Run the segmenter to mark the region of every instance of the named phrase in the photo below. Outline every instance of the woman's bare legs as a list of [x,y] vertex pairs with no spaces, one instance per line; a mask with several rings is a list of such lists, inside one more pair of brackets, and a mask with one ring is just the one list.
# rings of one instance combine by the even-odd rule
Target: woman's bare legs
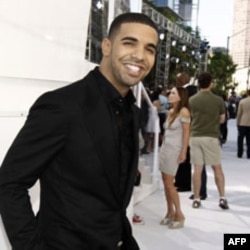
[[164,173],[162,173],[162,178],[164,186],[165,193],[167,204],[167,210],[166,217],[173,217],[174,221],[183,221],[185,218],[181,210],[180,204],[179,195],[174,184],[174,176],[169,175]]

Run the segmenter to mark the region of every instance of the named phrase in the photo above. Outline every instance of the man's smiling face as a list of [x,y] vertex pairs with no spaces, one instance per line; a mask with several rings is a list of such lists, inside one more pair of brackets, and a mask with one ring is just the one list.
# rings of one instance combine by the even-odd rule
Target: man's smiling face
[[155,61],[156,53],[156,49],[158,41],[158,35],[156,31],[151,27],[147,25],[139,23],[123,23],[120,28],[116,35],[112,38],[108,39],[109,38],[104,39],[103,44],[103,53],[105,61],[105,67],[100,69],[107,78],[116,88],[120,92],[119,90],[126,91],[132,86],[136,85],[140,81],[148,74],[154,65]]

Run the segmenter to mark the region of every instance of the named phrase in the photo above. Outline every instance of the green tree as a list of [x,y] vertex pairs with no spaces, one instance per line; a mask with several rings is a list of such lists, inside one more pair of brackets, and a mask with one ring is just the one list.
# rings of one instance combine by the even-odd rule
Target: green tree
[[209,60],[210,62],[208,65],[208,71],[212,74],[213,78],[213,89],[211,90],[217,94],[225,94],[227,95],[230,89],[234,89],[235,87],[235,83],[233,83],[232,79],[232,75],[235,73],[237,65],[233,63],[232,57],[226,53],[221,51],[214,51],[212,55],[209,56]]

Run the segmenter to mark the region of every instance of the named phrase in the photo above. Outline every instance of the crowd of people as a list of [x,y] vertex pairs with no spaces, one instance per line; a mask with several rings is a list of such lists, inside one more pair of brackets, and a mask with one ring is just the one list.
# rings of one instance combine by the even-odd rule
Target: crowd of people
[[[134,238],[126,211],[135,185],[139,185],[140,174],[138,168],[139,153],[150,153],[153,149],[154,132],[159,130],[159,165],[166,198],[166,213],[159,223],[171,229],[184,228],[185,216],[182,210],[178,191],[190,191],[193,185],[192,206],[195,210],[201,207],[201,200],[207,198],[205,178],[207,164],[212,166],[219,195],[219,206],[223,209],[229,209],[225,191],[225,180],[221,163],[221,146],[227,139],[226,121],[227,109],[226,101],[211,92],[212,75],[205,71],[198,76],[198,88],[188,85],[189,77],[186,73],[181,73],[176,76],[176,82],[171,88],[159,87],[150,95],[153,108],[142,98],[141,112],[135,104],[135,100],[131,88],[145,78],[154,66],[159,38],[159,32],[153,21],[146,15],[139,13],[124,13],[113,19],[107,37],[102,40],[102,51],[103,55],[100,65],[90,72],[82,79],[63,88],[43,94],[32,106],[26,121],[7,153],[0,169],[0,212],[8,237],[13,249],[46,250],[90,249],[95,250],[104,249],[139,250],[139,246]],[[243,157],[243,142],[245,137],[247,144],[247,158],[250,158],[250,119],[249,115],[250,103],[250,91],[248,97],[239,102],[236,118],[239,131],[238,142],[238,157]],[[38,180],[40,184],[40,205],[38,214],[34,214],[28,191]],[[132,222],[143,224],[140,216],[135,213]],[[139,146],[138,136],[141,132],[145,146]],[[195,166],[191,177],[191,165]],[[159,118],[159,124],[154,122]]]
[[[250,159],[250,90],[240,99],[233,94],[227,98],[227,95],[219,96],[212,92],[212,75],[207,72],[202,72],[197,78],[198,86],[188,84],[190,80],[187,73],[183,72],[176,75],[176,81],[171,88],[164,92],[167,104],[163,120],[159,113],[159,103],[161,103],[158,93],[162,93],[158,88],[156,92],[158,97],[158,108],[157,108],[161,130],[159,134],[160,142],[159,168],[162,175],[162,179],[166,200],[166,213],[164,218],[160,222],[161,225],[166,225],[170,228],[180,228],[184,226],[185,217],[181,209],[181,203],[177,192],[190,191],[193,189],[193,193],[189,198],[193,200],[192,207],[196,209],[201,207],[201,200],[207,199],[207,181],[206,166],[211,166],[213,170],[216,184],[219,195],[219,200],[218,204],[221,209],[230,209],[225,194],[225,179],[221,162],[221,147],[227,142],[228,132],[227,123],[228,119],[236,119],[236,126],[238,127],[237,150],[237,157],[242,158],[245,145],[246,158]],[[185,115],[182,113],[185,109]]]
[[[185,73],[176,75],[176,84],[171,90],[168,100],[170,107],[167,113],[163,141],[160,150],[160,156],[159,167],[162,174],[163,183],[166,196],[167,212],[160,224],[169,226],[169,228],[180,228],[184,226],[185,217],[181,209],[180,202],[177,191],[191,191],[191,165],[195,166],[192,177],[194,194],[189,198],[193,199],[193,208],[199,208],[201,205],[201,199],[206,199],[207,195],[206,190],[206,165],[211,165],[214,171],[216,183],[219,194],[219,206],[223,209],[229,208],[224,189],[225,183],[221,162],[220,124],[225,124],[225,104],[221,97],[217,96],[211,92],[212,76],[207,72],[199,74],[198,81],[198,91],[185,86],[189,80]],[[182,183],[181,179],[190,180]],[[181,171],[185,167],[185,172]],[[173,119],[173,111],[175,115]]]

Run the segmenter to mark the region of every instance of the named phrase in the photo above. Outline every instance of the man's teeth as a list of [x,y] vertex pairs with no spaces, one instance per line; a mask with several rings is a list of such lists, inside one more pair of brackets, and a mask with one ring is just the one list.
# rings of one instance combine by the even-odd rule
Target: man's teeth
[[140,69],[140,67],[133,65],[127,65],[127,66],[130,70],[138,72]]

